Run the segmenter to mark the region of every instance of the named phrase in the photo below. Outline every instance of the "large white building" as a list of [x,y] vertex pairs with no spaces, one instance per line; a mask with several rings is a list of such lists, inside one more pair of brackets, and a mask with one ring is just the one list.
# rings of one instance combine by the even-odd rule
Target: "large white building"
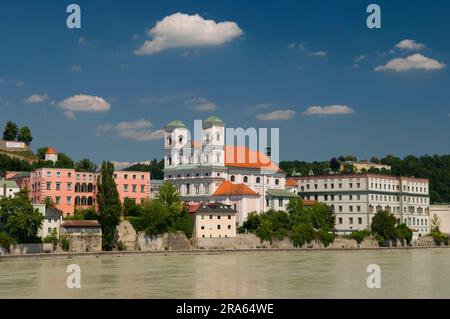
[[19,192],[21,190],[15,181],[6,180],[2,178],[1,180],[0,178],[0,198],[4,197],[5,198],[11,198],[15,196],[15,194]]
[[339,232],[348,233],[356,230],[369,229],[373,217],[378,211],[385,210],[391,212],[395,217],[398,224],[405,223],[414,231],[414,237],[427,234],[430,230],[429,195],[429,180],[407,177],[399,177],[376,174],[354,174],[352,175],[330,175],[297,177],[293,178],[297,183],[297,190],[299,195],[308,200],[314,200],[326,203],[336,213],[336,228]]
[[[275,200],[285,206],[291,193],[287,191],[281,192],[285,189],[286,175],[264,152],[255,151],[243,146],[225,145],[225,126],[223,121],[216,116],[212,116],[202,122],[201,135],[197,141],[191,140],[189,129],[180,121],[172,121],[165,127],[164,158],[165,164],[164,179],[173,183],[178,187],[183,200],[190,202],[220,202],[231,206],[237,213],[237,222],[240,226],[251,211],[264,212],[273,206],[271,201]],[[276,197],[270,195],[270,190],[279,190]]]

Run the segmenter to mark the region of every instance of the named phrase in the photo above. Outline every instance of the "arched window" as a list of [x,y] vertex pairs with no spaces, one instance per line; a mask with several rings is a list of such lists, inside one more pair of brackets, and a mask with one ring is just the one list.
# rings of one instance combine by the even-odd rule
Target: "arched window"
[[81,199],[81,206],[86,206],[87,205],[87,201],[86,197],[83,196]]
[[248,183],[248,177],[246,176],[245,175],[243,179],[244,183]]
[[279,185],[279,179],[275,179],[275,185]]
[[184,143],[183,142],[183,136],[180,135],[178,138],[179,145],[180,144]]
[[235,182],[235,177],[233,174],[230,178],[231,183],[232,182]]
[[87,205],[92,206],[93,204],[93,199],[90,195],[87,200]]
[[168,159],[168,165],[171,166],[172,164],[172,159],[170,156]]
[[261,180],[261,178],[259,177],[256,178],[256,183],[259,184]]
[[93,184],[91,183],[89,183],[87,187],[87,191],[89,192],[93,192]]
[[81,192],[81,188],[80,183],[76,183],[75,186],[75,192]]
[[81,197],[77,196],[75,198],[75,205],[78,206],[81,204],[80,198]]
[[169,136],[168,139],[168,145],[172,145],[172,137]]
[[216,140],[219,141],[220,141],[220,134],[216,134]]
[[87,192],[87,184],[86,183],[82,183],[81,188],[81,192]]
[[220,160],[220,154],[217,154],[216,157],[216,162],[218,162],[219,164]]

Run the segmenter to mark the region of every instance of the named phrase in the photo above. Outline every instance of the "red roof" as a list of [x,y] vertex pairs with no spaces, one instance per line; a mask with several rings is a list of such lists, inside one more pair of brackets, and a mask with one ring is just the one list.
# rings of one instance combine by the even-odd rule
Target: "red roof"
[[197,211],[201,204],[199,203],[188,203],[188,212],[191,213],[195,213]]
[[49,155],[56,155],[57,153],[56,149],[52,147],[48,147],[46,154]]
[[286,186],[289,187],[297,187],[298,185],[297,181],[295,179],[289,178],[286,181]]
[[317,201],[313,200],[303,200],[304,207],[305,206],[312,206],[316,205]]
[[244,184],[235,184],[229,181],[223,181],[219,187],[212,196],[231,196],[250,195],[258,195],[257,193]]
[[267,155],[262,152],[258,151],[249,150],[248,147],[232,145],[226,145],[225,148],[225,166],[240,167],[263,169],[270,170],[276,172],[280,172],[281,170]]

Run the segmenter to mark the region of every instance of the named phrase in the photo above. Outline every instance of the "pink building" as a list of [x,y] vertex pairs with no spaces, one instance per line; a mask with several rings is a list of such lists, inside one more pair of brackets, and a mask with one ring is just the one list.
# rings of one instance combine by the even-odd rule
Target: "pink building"
[[[29,179],[23,181],[22,186],[26,186],[30,191],[30,198],[33,203],[44,203],[47,198],[51,198],[57,208],[62,211],[64,217],[73,215],[75,209],[81,209],[96,206],[97,180],[99,173],[82,172],[78,172],[73,169],[45,168],[40,168],[30,173]],[[141,204],[146,200],[150,199],[150,172],[115,171],[114,175],[121,202],[126,198],[134,200],[137,204]]]

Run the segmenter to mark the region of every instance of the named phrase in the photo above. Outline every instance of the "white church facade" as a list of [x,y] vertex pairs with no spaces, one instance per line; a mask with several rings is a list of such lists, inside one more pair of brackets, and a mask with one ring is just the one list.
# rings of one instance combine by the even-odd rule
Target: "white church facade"
[[286,181],[286,174],[270,158],[265,152],[251,150],[245,146],[227,145],[225,139],[225,126],[223,121],[216,116],[212,116],[202,122],[201,134],[196,141],[191,139],[189,129],[180,121],[172,121],[165,128],[164,157],[165,164],[164,179],[176,185],[184,201],[189,202],[200,202],[204,203],[219,202],[232,206],[237,212],[236,219],[238,224],[242,225],[250,212],[266,212],[271,208],[284,209],[293,193],[285,189]]

